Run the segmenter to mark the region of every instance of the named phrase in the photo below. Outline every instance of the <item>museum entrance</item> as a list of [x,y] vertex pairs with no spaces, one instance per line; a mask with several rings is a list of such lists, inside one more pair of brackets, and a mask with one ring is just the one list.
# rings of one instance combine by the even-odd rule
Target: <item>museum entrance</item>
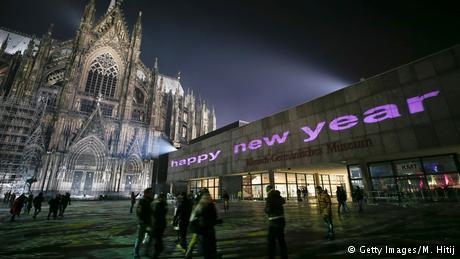
[[315,202],[311,199],[316,199],[316,192],[315,187],[320,186],[329,193],[330,197],[335,197],[336,193],[337,187],[343,187],[349,195],[350,193],[350,188],[347,182],[347,171],[345,166],[340,166],[327,169],[290,169],[284,170],[280,169],[271,172],[267,171],[257,172],[250,172],[241,176],[241,195],[238,196],[245,200],[263,200],[267,198],[267,193],[265,189],[266,185],[271,185],[280,192],[280,195],[288,200],[308,201]]

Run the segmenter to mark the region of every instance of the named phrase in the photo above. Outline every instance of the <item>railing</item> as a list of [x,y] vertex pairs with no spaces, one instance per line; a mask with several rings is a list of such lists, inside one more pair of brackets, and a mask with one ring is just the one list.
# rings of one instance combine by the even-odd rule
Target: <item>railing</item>
[[366,199],[368,203],[378,203],[382,202],[391,203],[398,203],[405,204],[425,202],[450,201],[460,201],[460,188],[439,188],[432,190],[424,190],[412,192],[392,192],[374,191],[370,191],[366,192]]

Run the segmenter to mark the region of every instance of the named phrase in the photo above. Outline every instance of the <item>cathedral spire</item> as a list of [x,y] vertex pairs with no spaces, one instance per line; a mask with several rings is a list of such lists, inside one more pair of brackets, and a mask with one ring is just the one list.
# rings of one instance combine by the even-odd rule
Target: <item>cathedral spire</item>
[[141,35],[140,34],[142,30],[141,17],[142,19],[142,11],[139,11],[138,17],[135,25],[135,32],[137,35]]
[[88,4],[86,5],[83,16],[82,15],[81,25],[83,24],[90,25],[94,22],[95,12],[95,0],[90,0]]
[[157,72],[159,71],[159,64],[158,57],[155,57],[154,67],[154,71]]
[[54,23],[51,23],[48,29],[47,35],[50,37],[51,37],[54,26]]
[[108,9],[106,13],[108,13],[112,11],[112,10],[115,6],[117,1],[115,0],[111,0],[110,4],[109,5]]
[[6,48],[7,48],[10,34],[8,32],[7,36],[3,42],[0,48],[0,54],[1,56],[4,52],[5,54]]
[[140,11],[138,15],[138,17],[132,33],[131,42],[133,48],[139,51],[140,51],[141,40],[142,36],[142,23],[141,25],[142,12]]

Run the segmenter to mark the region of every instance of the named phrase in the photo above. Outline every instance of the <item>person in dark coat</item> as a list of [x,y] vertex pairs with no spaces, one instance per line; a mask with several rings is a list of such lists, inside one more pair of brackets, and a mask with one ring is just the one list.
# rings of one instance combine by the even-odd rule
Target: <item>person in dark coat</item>
[[37,215],[41,212],[41,208],[43,200],[44,200],[42,191],[33,199],[34,212],[33,219],[35,219]]
[[141,195],[139,193],[135,194],[133,193],[135,192],[131,192],[130,201],[131,202],[130,213],[133,213],[133,208],[136,202],[136,200],[137,196]]
[[177,222],[177,226],[179,227],[179,242],[178,247],[181,251],[185,253],[187,248],[187,231],[189,224],[190,217],[192,210],[193,203],[189,198],[185,192],[182,192],[179,197],[176,211],[174,217],[174,222]]
[[204,259],[213,259],[217,257],[217,250],[215,232],[215,225],[219,222],[217,219],[217,213],[216,208],[209,193],[205,189],[201,194],[200,200],[192,212],[190,219],[190,223],[191,229],[194,234],[190,243],[189,244],[185,257],[187,258],[191,258],[194,246],[195,246],[199,239],[202,247],[203,255]]
[[354,198],[357,203],[358,203],[359,212],[362,212],[363,210],[363,202],[364,194],[362,190],[358,185],[354,193]]
[[285,224],[284,211],[283,204],[285,204],[285,199],[281,196],[279,191],[273,189],[271,185],[266,186],[267,198],[265,208],[265,213],[267,214],[269,222],[268,239],[268,256],[270,259],[275,258],[276,252],[276,241],[277,239],[280,247],[281,257],[282,259],[288,258],[287,245],[286,245],[284,232]]
[[338,204],[338,214],[342,213],[341,212],[341,207],[343,211],[344,212],[348,212],[349,210],[346,203],[347,197],[347,196],[346,192],[344,188],[340,186],[337,186],[336,195],[337,200]]
[[58,213],[60,200],[60,194],[57,194],[56,197],[53,198],[49,200],[48,205],[49,203],[49,212],[47,218],[47,220],[49,220],[51,215],[53,215],[53,219],[56,219]]
[[65,211],[68,205],[71,205],[71,200],[70,193],[67,192],[66,194],[61,197],[59,207],[59,216],[62,217],[63,217]]
[[14,193],[12,194],[11,195],[9,201],[9,207],[12,208],[13,206],[13,204],[16,198],[16,194]]
[[163,193],[159,193],[157,200],[154,201],[152,205],[153,209],[152,231],[151,236],[153,240],[154,244],[154,249],[153,258],[157,259],[164,248],[163,243],[163,237],[166,226],[166,218],[167,210],[166,195]]
[[322,217],[327,226],[328,231],[327,234],[326,238],[330,239],[334,239],[335,235],[333,223],[332,218],[332,208],[331,210],[332,203],[329,195],[327,191],[327,189],[322,190],[324,189],[320,186],[317,186],[316,189],[317,193],[318,205],[319,210]]
[[228,192],[224,190],[222,197],[224,206],[224,212],[226,213],[229,209],[229,200],[230,198]]
[[26,198],[25,194],[21,194],[18,198],[13,201],[13,204],[10,210],[11,215],[12,213],[11,220],[11,221],[15,221],[15,217],[18,216],[19,218],[22,209],[27,198]]
[[[151,204],[153,200],[153,192],[152,188],[147,188],[144,190],[144,194],[137,204],[136,213],[138,220],[138,230],[134,248],[134,258],[140,258],[139,252],[141,244],[146,234],[150,236],[152,223],[153,213]],[[150,245],[150,241],[147,246],[148,248]]]
[[4,195],[4,203],[8,204],[6,203],[8,203],[11,196],[11,190],[7,191]]
[[32,209],[34,196],[33,194],[29,194],[29,195],[27,199],[26,213],[29,215],[30,213],[31,207]]

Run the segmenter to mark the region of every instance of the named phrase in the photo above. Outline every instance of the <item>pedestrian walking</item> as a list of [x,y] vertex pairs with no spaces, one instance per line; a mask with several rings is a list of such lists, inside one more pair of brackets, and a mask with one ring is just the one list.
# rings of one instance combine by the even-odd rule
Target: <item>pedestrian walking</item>
[[190,242],[186,253],[185,258],[191,258],[194,247],[199,240],[201,244],[204,259],[215,259],[217,256],[217,250],[215,232],[215,225],[222,222],[217,219],[217,212],[215,206],[209,193],[206,188],[202,191],[200,200],[196,206],[193,210],[190,219],[190,227],[192,232],[194,233]]
[[31,192],[31,195],[30,193],[27,199],[27,203],[26,210],[27,215],[31,214],[30,213],[31,207],[32,209],[34,196]]
[[7,204],[8,204],[9,200],[11,196],[11,190],[10,190],[6,192],[5,191],[4,198],[3,202]]
[[53,215],[53,217],[54,221],[57,217],[58,212],[59,208],[60,198],[60,194],[57,194],[54,198],[50,199],[48,203],[49,205],[49,214],[48,212],[47,220],[49,220],[51,215]]
[[135,192],[131,192],[130,201],[131,202],[130,213],[133,213],[133,208],[136,202],[136,199],[138,195],[139,197],[139,193],[135,194],[133,193]]
[[223,201],[224,209],[225,214],[229,209],[229,201],[230,197],[227,191],[224,190],[222,197]]
[[342,213],[341,212],[341,207],[343,211],[344,212],[348,212],[349,210],[346,203],[347,197],[346,191],[345,191],[343,187],[339,186],[337,186],[336,195],[338,203],[338,214]]
[[59,216],[62,217],[64,216],[64,213],[68,205],[71,205],[71,200],[70,193],[66,192],[66,194],[61,197],[59,205]]
[[354,198],[358,205],[359,211],[360,212],[364,211],[363,210],[363,202],[364,194],[362,189],[358,186],[357,186],[355,191],[354,194]]
[[[143,240],[147,237],[149,241],[147,243],[147,247],[151,245],[150,240],[153,213],[152,208],[152,202],[154,197],[152,188],[147,188],[144,190],[144,194],[137,204],[136,213],[138,220],[138,230],[134,248],[134,258],[140,258],[139,251],[140,253],[140,247]],[[145,254],[148,254],[148,248],[145,252]]]
[[21,194],[20,196],[13,201],[13,204],[10,210],[11,216],[12,214],[10,222],[11,221],[15,221],[15,217],[17,216],[20,217],[20,214],[25,202],[27,198],[26,198],[25,194]]
[[178,248],[184,253],[186,253],[187,247],[187,232],[189,224],[190,217],[192,210],[193,205],[191,200],[190,200],[185,192],[182,192],[179,196],[177,207],[174,217],[173,221],[175,222],[178,227],[178,235],[179,241]]
[[13,204],[16,199],[16,194],[14,193],[12,194],[11,195],[9,201],[9,208],[12,208],[13,206]]
[[44,200],[42,191],[33,199],[34,212],[33,219],[35,219],[37,215],[41,212],[41,208],[43,200]]
[[308,192],[307,187],[303,187],[302,189],[302,193],[303,199],[304,200],[307,202],[308,202]]
[[284,232],[285,224],[284,210],[283,205],[285,204],[285,200],[280,194],[279,190],[274,190],[271,185],[266,186],[267,198],[265,206],[265,213],[267,214],[269,222],[268,237],[268,258],[275,258],[276,252],[276,242],[277,240],[280,247],[281,257],[282,259],[288,258],[287,246],[285,240],[285,236]]
[[153,257],[155,259],[159,257],[164,248],[163,243],[163,237],[166,226],[166,220],[167,208],[166,195],[163,193],[159,193],[157,200],[154,201],[152,205],[153,209],[153,221],[152,227],[151,238],[154,244],[154,248]]
[[335,235],[334,230],[332,218],[331,200],[329,195],[326,189],[324,191],[321,186],[317,186],[316,189],[318,197],[318,202],[320,214],[322,217],[327,226],[328,231],[327,234],[326,238],[330,239],[334,239]]

